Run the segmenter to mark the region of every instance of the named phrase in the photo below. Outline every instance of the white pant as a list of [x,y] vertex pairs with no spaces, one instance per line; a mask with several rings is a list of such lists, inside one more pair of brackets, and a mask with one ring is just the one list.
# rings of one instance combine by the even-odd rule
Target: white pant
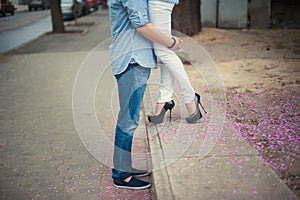
[[[159,44],[155,43],[154,45],[155,53],[161,63],[161,76],[159,93],[157,102],[161,103],[166,102],[172,100],[174,78],[178,84],[181,93],[183,98],[183,103],[189,103],[194,100],[195,92],[192,87],[183,65],[180,59],[175,52]],[[158,0],[149,0],[149,8],[150,20],[152,24],[165,34],[171,36],[171,16],[174,4],[160,1]]]

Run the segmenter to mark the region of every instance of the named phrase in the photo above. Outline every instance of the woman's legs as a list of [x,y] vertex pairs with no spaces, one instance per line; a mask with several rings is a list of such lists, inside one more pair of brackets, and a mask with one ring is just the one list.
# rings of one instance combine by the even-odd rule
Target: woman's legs
[[[180,89],[183,99],[183,101],[186,105],[189,114],[193,114],[196,110],[195,104],[194,102],[195,92],[192,87],[183,65],[179,57],[171,50],[163,46],[158,44],[154,44],[155,53],[161,62],[161,77],[160,86],[156,109],[155,114],[159,114],[165,102],[172,100],[173,88],[174,83],[174,79],[176,80]],[[149,10],[151,22],[161,31],[167,35],[171,35],[171,16],[174,5],[170,3],[159,1],[149,0]]]
[[[161,31],[167,35],[171,35],[171,15],[174,4],[162,2],[161,1],[149,0],[149,11],[151,22]],[[165,67],[165,63],[159,58],[165,53],[167,55],[173,51],[166,49],[164,46],[154,43],[155,52],[161,62],[161,73],[160,86],[158,99],[157,103],[163,103],[172,100],[173,91],[174,79],[173,75],[171,73],[167,67]]]

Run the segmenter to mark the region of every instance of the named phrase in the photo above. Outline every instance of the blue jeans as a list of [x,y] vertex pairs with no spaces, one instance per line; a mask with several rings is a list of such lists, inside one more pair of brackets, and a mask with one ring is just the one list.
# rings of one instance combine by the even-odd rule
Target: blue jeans
[[122,181],[131,176],[130,172],[132,168],[131,158],[131,154],[132,142],[134,132],[138,126],[140,114],[140,109],[146,86],[147,81],[150,75],[151,69],[142,67],[137,64],[129,64],[126,70],[120,74],[115,76],[117,80],[120,109],[117,122],[115,133],[115,138],[114,153],[113,157],[114,167],[112,171],[112,178],[117,181]]

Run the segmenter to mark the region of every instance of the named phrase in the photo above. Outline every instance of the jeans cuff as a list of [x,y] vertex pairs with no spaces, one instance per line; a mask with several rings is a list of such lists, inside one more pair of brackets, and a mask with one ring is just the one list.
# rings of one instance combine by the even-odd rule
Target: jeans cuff
[[123,181],[127,179],[128,177],[132,176],[130,173],[126,172],[122,172],[121,176],[119,177],[112,177],[114,181]]

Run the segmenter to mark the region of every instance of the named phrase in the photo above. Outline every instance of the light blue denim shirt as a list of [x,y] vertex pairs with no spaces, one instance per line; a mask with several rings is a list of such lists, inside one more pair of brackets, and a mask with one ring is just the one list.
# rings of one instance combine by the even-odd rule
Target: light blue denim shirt
[[111,60],[113,74],[116,75],[121,73],[127,69],[129,62],[136,62],[143,67],[150,68],[156,68],[156,59],[153,48],[153,43],[146,39],[135,30],[137,28],[144,25],[149,22],[148,4],[148,0],[110,0],[109,6],[110,24],[111,26],[112,42],[109,49]]

